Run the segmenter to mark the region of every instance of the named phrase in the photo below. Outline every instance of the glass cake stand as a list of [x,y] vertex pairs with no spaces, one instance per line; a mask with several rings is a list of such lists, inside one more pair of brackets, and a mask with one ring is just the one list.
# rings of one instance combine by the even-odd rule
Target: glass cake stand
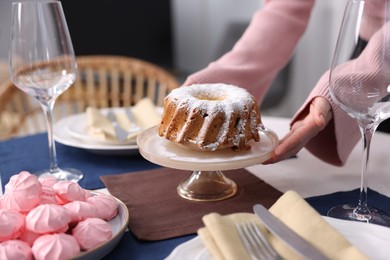
[[272,130],[266,129],[260,131],[260,142],[251,142],[252,149],[248,151],[236,152],[230,149],[226,149],[214,151],[199,151],[185,148],[170,141],[158,135],[157,127],[155,126],[144,131],[137,136],[137,143],[141,155],[149,161],[162,166],[176,169],[193,171],[190,177],[180,183],[177,189],[178,194],[185,199],[199,201],[213,201],[222,200],[234,196],[237,191],[237,186],[235,182],[225,176],[222,172],[224,170],[231,170],[243,168],[261,163],[270,158],[271,154],[278,142],[278,137]]

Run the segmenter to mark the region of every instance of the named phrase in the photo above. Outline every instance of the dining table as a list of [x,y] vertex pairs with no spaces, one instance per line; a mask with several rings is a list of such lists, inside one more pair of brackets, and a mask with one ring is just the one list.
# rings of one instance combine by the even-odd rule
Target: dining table
[[[359,193],[362,152],[360,141],[353,150],[344,166],[335,166],[321,161],[305,149],[301,150],[296,156],[274,164],[263,165],[259,164],[246,167],[247,171],[283,193],[290,190],[296,191],[300,195],[316,210],[325,217],[328,210],[338,204],[357,202]],[[56,147],[59,166],[63,168],[77,168],[83,172],[84,176],[78,183],[85,189],[108,192],[100,177],[161,168],[161,166],[148,161],[138,152],[130,154],[120,154],[100,153],[86,149],[70,146],[57,142]],[[0,142],[0,163],[1,185],[2,189],[9,180],[11,176],[22,171],[28,171],[33,173],[49,167],[49,155],[47,137],[46,132],[32,135],[8,139]],[[390,162],[389,157],[390,135],[382,132],[377,132],[372,141],[369,161],[368,196],[368,203],[384,210],[390,212]],[[169,256],[177,246],[196,237],[197,233],[155,241],[149,241],[141,240],[134,236],[131,230],[127,230],[115,248],[102,259],[163,259]],[[281,117],[263,116],[262,120],[265,126],[275,132],[280,140],[289,130],[289,119]]]

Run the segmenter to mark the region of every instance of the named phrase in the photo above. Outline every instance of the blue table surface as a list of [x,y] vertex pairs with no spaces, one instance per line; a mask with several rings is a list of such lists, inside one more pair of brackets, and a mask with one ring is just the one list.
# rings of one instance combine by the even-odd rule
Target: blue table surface
[[[105,188],[99,177],[103,175],[119,174],[144,170],[160,167],[146,160],[139,154],[124,156],[96,154],[86,150],[71,147],[56,143],[58,161],[58,165],[63,168],[76,168],[80,170],[84,173],[84,178],[79,182],[82,187],[88,189],[94,189]],[[47,134],[39,134],[26,137],[11,139],[6,141],[0,142],[0,170],[3,187],[9,180],[10,176],[18,173],[24,169],[32,173],[48,168],[49,164],[49,159],[47,139]],[[134,237],[131,232],[126,232],[122,239],[116,248],[104,258],[107,259],[163,259],[170,254],[173,249],[178,245],[196,236],[196,234],[159,241],[141,241]],[[320,214],[325,215],[333,205],[353,202],[357,201],[359,189],[346,192],[341,192],[315,197],[307,198],[307,200]],[[390,212],[390,199],[374,191],[369,190],[370,204],[386,211]]]

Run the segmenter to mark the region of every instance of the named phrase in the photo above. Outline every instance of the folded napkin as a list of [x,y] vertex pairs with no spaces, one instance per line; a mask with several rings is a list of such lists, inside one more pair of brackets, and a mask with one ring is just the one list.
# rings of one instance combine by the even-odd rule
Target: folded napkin
[[[132,132],[128,135],[127,140],[134,140],[138,133],[143,130],[158,124],[160,121],[160,116],[156,109],[156,108],[152,101],[148,98],[144,98],[138,102],[131,110],[134,116],[135,122],[131,122],[129,118],[126,114],[124,110],[114,110],[116,118],[118,123],[123,129],[128,130],[134,125],[139,127],[139,131]],[[91,136],[99,140],[106,141],[112,141],[116,140],[116,136],[114,128],[112,123],[105,115],[100,112],[100,110],[94,107],[89,107],[86,109],[87,119],[87,133]]]
[[[276,216],[283,222],[305,239],[309,241],[330,259],[368,259],[365,255],[352,245],[335,229],[330,225],[302,198],[295,191],[288,191],[276,201],[276,203],[270,208],[270,212]],[[284,259],[300,259],[300,256],[262,226],[261,221],[257,216],[251,213],[236,213],[223,216],[216,213],[211,213],[203,217],[204,227],[198,230],[198,233],[205,245],[216,259],[251,259],[246,250],[242,242],[236,229],[236,223],[240,223],[248,221],[254,221],[264,233],[273,246]]]

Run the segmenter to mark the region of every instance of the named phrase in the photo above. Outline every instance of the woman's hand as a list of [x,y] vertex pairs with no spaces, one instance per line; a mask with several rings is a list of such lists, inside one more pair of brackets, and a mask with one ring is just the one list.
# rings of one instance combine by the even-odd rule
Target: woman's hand
[[196,81],[194,81],[190,79],[188,77],[182,85],[183,86],[188,86],[196,83],[194,82]]
[[275,149],[270,159],[262,164],[269,164],[277,162],[291,157],[295,155],[315,136],[326,127],[332,117],[332,113],[330,104],[325,98],[321,97],[317,97],[312,100],[309,108],[305,110],[293,124],[290,130],[280,141],[278,145]]

